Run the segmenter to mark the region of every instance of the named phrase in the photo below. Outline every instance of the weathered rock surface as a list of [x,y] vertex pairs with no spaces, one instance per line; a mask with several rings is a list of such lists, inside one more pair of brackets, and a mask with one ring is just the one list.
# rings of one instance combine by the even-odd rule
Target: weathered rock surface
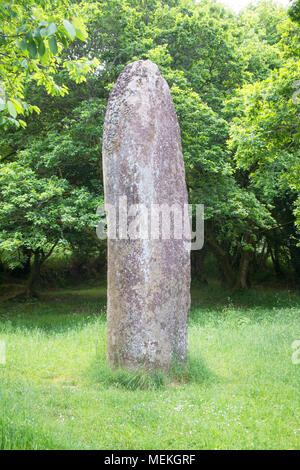
[[[108,332],[107,355],[109,363],[112,367],[121,367],[129,369],[148,368],[168,368],[174,359],[184,360],[186,356],[187,338],[187,320],[190,303],[190,254],[185,241],[181,239],[112,239],[108,238],[108,295],[107,316]],[[110,93],[104,125],[103,146],[103,166],[105,193],[105,203],[118,206],[120,197],[127,196],[128,209],[133,204],[143,204],[148,208],[153,204],[183,205],[187,203],[187,195],[179,125],[168,86],[155,64],[148,60],[134,62],[126,66]],[[113,224],[112,215],[108,211],[107,222],[109,231]]]

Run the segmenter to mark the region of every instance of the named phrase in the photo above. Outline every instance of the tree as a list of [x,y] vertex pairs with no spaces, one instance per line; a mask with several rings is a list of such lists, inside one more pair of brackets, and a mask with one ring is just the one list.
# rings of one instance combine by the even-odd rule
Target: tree
[[97,220],[95,215],[97,207],[101,199],[94,199],[89,192],[83,188],[73,189],[66,180],[53,176],[47,178],[38,176],[29,166],[25,166],[17,162],[1,165],[0,186],[0,251],[3,258],[11,268],[21,265],[29,258],[34,257],[25,291],[26,298],[35,294],[35,285],[38,279],[41,266],[50,255],[58,244],[73,246],[82,238],[86,238],[93,233]]
[[[249,186],[261,201],[269,204],[272,215],[276,218],[276,228],[278,236],[272,232],[265,234],[276,273],[280,275],[280,252],[288,249],[290,259],[297,277],[299,277],[299,255],[300,251],[297,247],[297,231],[300,227],[300,164],[299,141],[300,137],[299,114],[299,104],[297,96],[297,88],[300,71],[300,60],[290,59],[280,69],[273,71],[267,79],[242,88],[235,99],[237,115],[231,124],[229,146],[235,152],[234,157],[238,169],[248,174]],[[292,225],[282,234],[280,230],[288,225]]]
[[[272,170],[275,160],[268,165],[260,163],[269,150],[267,139],[274,143],[273,151],[276,147],[271,119],[267,123],[262,109],[258,112],[258,105],[273,106],[273,113],[276,117],[277,95],[279,106],[285,103],[281,88],[275,77],[285,70],[286,81],[297,75],[294,65],[298,52],[297,25],[288,20],[286,13],[269,2],[262,2],[237,16],[212,2],[198,3],[187,0],[162,1],[158,0],[111,0],[98,2],[98,8],[84,6],[89,11],[86,25],[89,35],[86,42],[76,39],[60,55],[60,62],[53,75],[55,82],[68,88],[70,93],[63,96],[50,96],[32,80],[24,86],[24,99],[43,110],[40,115],[27,116],[27,129],[17,129],[9,124],[1,136],[0,151],[3,165],[15,162],[31,170],[37,179],[55,177],[60,185],[69,184],[69,190],[87,190],[91,199],[103,198],[101,141],[103,120],[109,91],[126,64],[134,60],[149,58],[158,64],[170,87],[180,124],[190,202],[205,204],[206,230],[206,253],[213,252],[221,268],[222,276],[232,286],[245,286],[258,261],[272,255],[282,263],[291,247],[294,234],[287,235],[290,228],[275,229],[288,221],[287,201],[294,203],[297,192],[292,184],[297,185],[297,179],[288,163],[281,175],[282,190],[279,190],[279,170],[274,181]],[[61,63],[82,60],[85,56],[96,57],[101,65],[80,84],[72,81]],[[274,121],[279,128],[281,117],[291,119],[296,126],[295,115],[282,109]],[[284,93],[288,101],[299,89],[289,86]],[[296,145],[287,143],[291,164]],[[246,164],[246,153],[252,150],[253,166]],[[85,245],[85,236],[75,236],[79,247]],[[195,264],[200,265],[202,254],[194,252]],[[251,173],[260,171],[259,186]],[[278,238],[276,230],[282,230],[287,237]],[[256,138],[263,134],[262,148]],[[283,182],[287,175],[291,182],[284,186]],[[287,218],[280,216],[283,206]],[[295,217],[299,206],[293,206]],[[271,90],[274,85],[276,90],[273,97]]]
[[20,115],[24,116],[34,111],[39,112],[38,106],[27,103],[25,98],[26,86],[34,81],[39,85],[43,85],[50,95],[64,95],[68,90],[64,83],[56,80],[57,71],[64,68],[70,77],[78,83],[82,82],[88,72],[98,65],[97,61],[84,58],[77,60],[62,60],[62,51],[67,48],[71,41],[78,39],[86,42],[87,34],[85,23],[92,5],[86,2],[75,2],[63,0],[55,0],[50,3],[43,0],[17,0],[8,3],[4,0],[0,0],[0,8],[0,43],[1,47],[0,58],[0,124],[12,123],[23,128],[26,124],[24,120],[20,119]]
[[300,24],[300,1],[298,0],[292,0],[291,3],[292,3],[288,11],[288,13],[291,19],[299,24]]

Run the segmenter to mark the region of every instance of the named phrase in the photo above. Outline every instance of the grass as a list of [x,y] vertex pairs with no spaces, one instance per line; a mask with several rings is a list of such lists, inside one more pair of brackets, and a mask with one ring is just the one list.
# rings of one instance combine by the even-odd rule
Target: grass
[[0,449],[244,449],[300,449],[299,390],[300,366],[292,363],[292,342],[300,337],[300,295],[293,292],[255,289],[233,295],[217,286],[194,289],[189,326],[189,360],[186,368],[175,367],[168,375],[161,373],[131,373],[120,370],[113,372],[107,367],[105,359],[106,326],[105,311],[105,289],[84,285],[82,288],[46,292],[42,301],[27,302],[7,301],[0,304],[0,339],[6,343],[6,365],[0,365]]

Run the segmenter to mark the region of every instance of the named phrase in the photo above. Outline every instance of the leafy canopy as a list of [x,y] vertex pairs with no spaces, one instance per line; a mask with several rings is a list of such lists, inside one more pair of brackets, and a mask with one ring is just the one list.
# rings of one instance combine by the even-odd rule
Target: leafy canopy
[[18,126],[25,127],[25,121],[19,117],[35,111],[39,113],[39,107],[25,102],[26,86],[35,81],[38,85],[42,85],[50,95],[65,95],[68,90],[64,83],[57,81],[56,74],[61,69],[65,69],[70,77],[78,83],[85,81],[85,75],[98,65],[98,61],[94,59],[90,60],[83,57],[77,60],[69,60],[62,57],[62,53],[76,38],[85,42],[88,36],[86,26],[86,22],[92,9],[97,7],[86,2],[72,2],[72,0],[56,0],[49,2],[42,0],[17,0],[9,2],[0,0],[0,124],[12,123]]

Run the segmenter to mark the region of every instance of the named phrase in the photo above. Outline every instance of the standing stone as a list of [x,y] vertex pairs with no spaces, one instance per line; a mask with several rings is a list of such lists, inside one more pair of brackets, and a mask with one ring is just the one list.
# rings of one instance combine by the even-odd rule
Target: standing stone
[[[187,320],[190,304],[190,260],[189,245],[182,239],[113,239],[108,236],[108,295],[107,318],[108,331],[107,356],[111,367],[121,367],[132,370],[142,368],[168,368],[174,359],[182,361],[186,359],[187,337]],[[120,197],[127,196],[127,208],[134,204],[144,204],[148,209],[153,204],[177,204],[181,207],[188,202],[179,126],[173,103],[167,83],[162,77],[156,64],[147,60],[133,62],[126,66],[110,93],[104,125],[103,146],[103,163],[105,202],[118,208]],[[107,218],[108,232],[114,228],[113,211],[108,210]],[[132,221],[128,215],[128,224]]]

